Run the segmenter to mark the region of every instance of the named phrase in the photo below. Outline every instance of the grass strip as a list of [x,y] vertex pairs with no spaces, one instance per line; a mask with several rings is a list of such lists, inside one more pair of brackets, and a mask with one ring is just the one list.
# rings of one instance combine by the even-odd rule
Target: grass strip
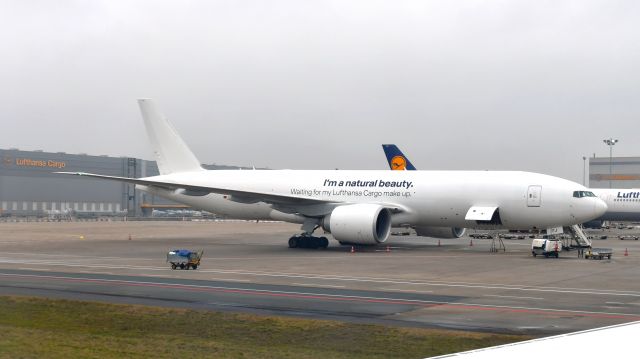
[[331,321],[169,308],[14,296],[0,296],[0,357],[23,358],[39,357],[44,358],[173,358],[177,357],[210,358],[420,358],[530,339],[524,336],[427,329],[402,328]]

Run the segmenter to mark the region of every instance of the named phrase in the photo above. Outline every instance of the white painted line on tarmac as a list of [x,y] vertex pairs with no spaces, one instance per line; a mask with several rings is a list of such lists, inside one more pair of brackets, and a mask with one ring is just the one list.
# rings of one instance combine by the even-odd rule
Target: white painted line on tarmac
[[[239,282],[250,282],[250,280],[240,279],[221,278],[213,278],[207,277],[204,279],[214,281],[220,281]],[[181,276],[179,278],[185,279],[185,277]],[[200,279],[198,278],[188,278],[191,279]]]
[[[41,271],[44,269],[36,268],[20,267],[16,269],[23,270],[30,270]],[[51,270],[45,269],[46,271],[50,271]]]
[[303,286],[310,287],[319,287],[338,288],[345,288],[345,286],[339,285],[324,285],[320,284],[304,283],[291,283],[291,285]]
[[530,297],[514,296],[496,295],[495,295],[486,294],[482,296],[491,297],[505,298],[524,299],[543,300],[544,300],[544,298],[536,297]]
[[155,259],[144,258],[126,257],[100,256],[77,255],[67,254],[57,254],[45,253],[23,252],[1,252],[5,255],[27,255],[38,256],[57,257],[82,258],[87,259],[91,258],[92,259],[107,259],[128,260],[137,261],[141,260],[150,261]]
[[0,264],[4,263],[9,264],[20,264],[39,265],[60,266],[71,267],[94,268],[121,269],[151,270],[157,271],[161,270],[163,271],[171,269],[167,266],[168,267],[148,267],[125,265],[110,265],[92,264],[74,263],[70,263],[67,261],[50,261],[28,260],[4,260],[0,258]]
[[433,293],[433,291],[427,290],[416,290],[404,289],[386,288],[380,288],[383,290],[387,290],[397,292],[419,293],[425,293],[423,294]]

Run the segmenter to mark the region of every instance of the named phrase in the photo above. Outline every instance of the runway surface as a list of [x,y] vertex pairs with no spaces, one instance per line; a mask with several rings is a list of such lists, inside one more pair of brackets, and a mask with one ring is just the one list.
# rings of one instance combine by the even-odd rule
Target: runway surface
[[[328,250],[294,250],[286,248],[286,235],[297,232],[296,227],[277,223],[180,223],[74,223],[0,224],[4,251],[0,254],[0,294],[38,295],[51,297],[297,316],[405,326],[431,327],[540,335],[554,334],[640,320],[640,243],[610,239],[595,244],[614,248],[614,259],[601,261],[578,259],[575,252],[563,252],[560,259],[532,258],[529,253],[530,240],[507,242],[507,253],[488,253],[489,241],[475,240],[472,246],[468,238],[439,240],[407,236],[391,238],[389,248],[356,248],[356,254],[334,243]],[[205,250],[205,263],[196,271],[171,270],[164,260],[165,251],[179,247]],[[630,253],[623,257],[624,247]]]

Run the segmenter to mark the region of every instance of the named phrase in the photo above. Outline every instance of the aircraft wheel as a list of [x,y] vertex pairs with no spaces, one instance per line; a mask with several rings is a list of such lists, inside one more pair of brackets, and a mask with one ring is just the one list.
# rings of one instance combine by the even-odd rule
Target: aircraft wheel
[[321,237],[320,239],[321,241],[321,246],[324,250],[325,249],[327,248],[329,244],[329,240],[325,237]]
[[184,269],[185,267],[185,266],[182,262],[180,265],[180,269]]
[[178,267],[174,264],[171,264],[171,269],[174,270]]
[[198,266],[198,265],[193,264],[195,265],[192,266],[193,270],[196,270]]
[[289,248],[297,248],[299,243],[298,242],[298,238],[294,236],[289,239],[288,244]]

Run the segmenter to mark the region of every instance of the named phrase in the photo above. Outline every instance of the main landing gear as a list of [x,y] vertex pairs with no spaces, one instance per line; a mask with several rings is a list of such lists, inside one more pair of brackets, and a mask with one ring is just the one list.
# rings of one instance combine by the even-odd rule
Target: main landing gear
[[306,236],[302,235],[300,236],[294,236],[290,238],[288,242],[289,248],[310,248],[314,249],[321,248],[326,249],[330,243],[326,237],[320,237]]
[[314,231],[320,227],[319,219],[315,218],[307,218],[304,222],[302,226],[303,233],[301,235],[297,235],[293,236],[289,239],[288,244],[289,248],[309,248],[314,249],[321,248],[326,249],[329,244],[329,240],[325,237],[315,237],[312,235]]

